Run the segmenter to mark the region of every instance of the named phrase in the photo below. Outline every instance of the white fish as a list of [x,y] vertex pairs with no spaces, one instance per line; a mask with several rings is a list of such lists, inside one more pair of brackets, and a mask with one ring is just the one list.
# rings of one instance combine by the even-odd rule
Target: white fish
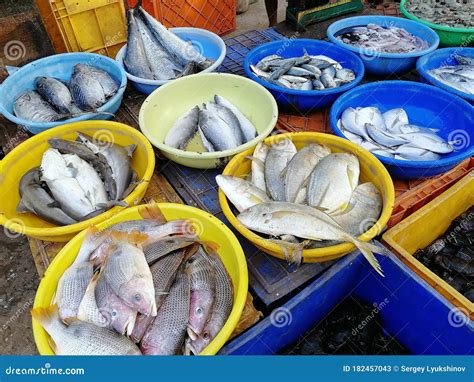
[[251,170],[252,183],[266,193],[265,172],[265,163],[269,148],[264,142],[259,142],[254,150],[252,161]]
[[278,201],[285,201],[285,187],[283,177],[283,171],[293,157],[298,152],[291,139],[286,138],[272,145],[267,155],[265,165],[265,178],[267,191],[273,200]]
[[268,197],[264,191],[254,185],[250,182],[240,178],[226,175],[216,175],[216,181],[219,186],[227,197],[240,213],[241,212],[256,204],[269,201]]

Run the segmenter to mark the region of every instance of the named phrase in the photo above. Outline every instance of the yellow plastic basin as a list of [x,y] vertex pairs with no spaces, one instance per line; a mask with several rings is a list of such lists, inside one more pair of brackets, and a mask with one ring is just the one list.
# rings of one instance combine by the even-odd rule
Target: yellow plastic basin
[[[218,252],[224,265],[232,280],[234,293],[234,304],[229,317],[223,328],[210,344],[203,350],[202,355],[215,355],[231,335],[239,320],[245,304],[248,288],[248,276],[246,260],[241,246],[237,239],[227,226],[218,219],[208,213],[194,207],[179,204],[167,203],[158,204],[166,220],[190,219],[201,240],[216,242],[219,246]],[[84,237],[85,230],[76,236],[60,251],[48,268],[38,288],[34,303],[34,308],[50,306],[60,278],[66,269],[72,264],[76,257]],[[143,205],[125,209],[110,219],[97,225],[98,229],[104,229],[113,224],[124,221],[142,219],[140,212]],[[43,328],[36,321],[32,320],[34,337],[40,355],[50,355],[54,354],[48,342],[49,337]]]
[[23,175],[31,169],[40,165],[43,153],[50,147],[48,140],[52,138],[59,138],[69,140],[75,140],[79,131],[102,140],[111,141],[123,146],[134,144],[138,145],[132,157],[132,167],[142,181],[125,200],[130,206],[139,204],[145,193],[154,170],[155,158],[152,146],[139,131],[127,125],[109,121],[85,121],[63,125],[46,131],[30,138],[11,151],[0,163],[0,224],[12,231],[43,240],[57,242],[67,241],[79,232],[91,225],[97,224],[111,217],[124,208],[117,206],[91,219],[67,226],[58,226],[45,221],[32,213],[17,213],[16,209],[20,199],[19,188],[19,183]]
[[[139,119],[140,128],[153,145],[160,149],[164,156],[177,163],[190,167],[204,169],[214,168],[224,166],[231,157],[254,146],[268,136],[275,126],[278,118],[278,110],[276,102],[271,94],[265,88],[253,81],[237,75],[218,73],[201,73],[203,74],[189,76],[171,82],[160,87],[147,97],[140,110]],[[212,100],[215,94],[225,97],[238,107],[252,122],[256,127],[258,134],[256,138],[234,149],[217,152],[196,152],[180,150],[168,146],[163,143],[168,132],[179,117],[193,107]]]
[[[383,198],[383,208],[379,220],[368,230],[358,238],[366,243],[379,234],[386,225],[392,213],[394,202],[394,186],[389,174],[381,162],[366,150],[351,142],[333,135],[318,133],[307,132],[303,133],[294,133],[280,134],[268,138],[264,141],[270,145],[286,138],[291,139],[298,150],[312,143],[326,144],[333,152],[346,152],[355,154],[359,158],[360,168],[360,182],[372,182],[379,190]],[[283,250],[276,244],[271,242],[246,228],[236,217],[223,191],[219,189],[219,201],[224,214],[228,220],[241,234],[262,251],[281,259],[285,259]],[[323,262],[338,258],[354,250],[355,245],[347,243],[322,248],[303,250],[303,262]],[[246,157],[253,154],[252,148],[232,158],[222,174],[244,177],[250,173],[251,167],[251,161]]]

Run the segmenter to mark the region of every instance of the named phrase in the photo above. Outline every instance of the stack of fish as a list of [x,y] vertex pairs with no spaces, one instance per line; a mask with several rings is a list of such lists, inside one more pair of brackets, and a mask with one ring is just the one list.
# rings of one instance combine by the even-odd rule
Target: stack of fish
[[337,36],[338,39],[347,44],[361,48],[368,51],[383,53],[406,53],[424,50],[428,48],[429,44],[424,40],[412,34],[405,29],[391,26],[386,28],[371,23],[366,26],[362,26],[354,27]]
[[406,9],[412,14],[422,19],[435,24],[457,28],[474,28],[474,2],[471,0],[408,0],[405,4]]
[[33,122],[51,122],[63,120],[85,114],[92,113],[97,113],[97,109],[107,102],[119,89],[119,84],[105,71],[93,66],[81,63],[74,66],[70,80],[66,82],[56,78],[50,77],[37,77],[35,80],[35,90],[28,90],[17,98],[13,106],[14,114],[19,118]]
[[355,73],[351,70],[343,67],[336,61],[324,55],[310,55],[306,52],[302,57],[284,58],[278,55],[271,55],[262,59],[255,65],[250,66],[252,71],[260,78],[270,83],[286,88],[300,90],[321,90],[339,87],[356,79]]
[[144,10],[140,5],[141,0],[136,8],[128,10],[128,40],[124,63],[128,73],[143,79],[158,80],[168,80],[188,75],[197,73],[210,67],[213,63],[211,60],[207,59],[189,42],[183,40],[169,30]]
[[115,205],[127,206],[122,200],[131,192],[136,184],[136,176],[131,167],[131,157],[136,145],[124,147],[79,133],[76,141],[71,141],[59,139],[52,139],[48,141],[52,148],[45,151],[43,155],[41,166],[30,170],[21,179],[19,189],[21,199],[17,208],[17,212],[31,212],[51,223],[59,225],[68,225],[91,218],[105,211]]
[[54,341],[56,354],[67,355],[155,355],[198,354],[212,341],[225,324],[233,306],[233,286],[224,266],[210,243],[200,242],[193,230],[192,222],[185,220],[178,220],[166,222],[156,206],[149,206],[142,214],[143,220],[124,221],[101,231],[93,227],[88,230],[75,261],[64,273],[59,281],[55,297],[55,305],[48,308],[33,309],[32,315],[44,328]]
[[410,124],[408,116],[405,110],[401,108],[395,108],[383,113],[376,107],[361,107],[357,108],[346,108],[338,122],[338,127],[348,139],[358,144],[374,154],[394,159],[416,161],[431,161],[440,159],[442,154],[450,153],[455,150],[452,145],[436,134],[439,130]]
[[468,94],[474,95],[474,58],[458,55],[453,56],[459,65],[445,65],[435,69],[430,70],[428,73],[441,82],[455,89]]
[[225,98],[218,95],[214,95],[214,102],[208,102],[204,103],[201,109],[197,105],[177,119],[165,138],[164,143],[168,146],[183,150],[189,149],[191,141],[198,135],[201,142],[198,145],[200,152],[203,149],[208,152],[222,151],[233,149],[254,139],[257,134],[256,128],[253,124],[235,105]]
[[248,180],[232,176],[217,175],[216,181],[221,189],[239,212],[238,219],[244,226],[253,231],[268,235],[270,240],[280,246],[289,261],[300,263],[303,249],[308,248],[319,248],[349,242],[357,246],[374,268],[381,274],[381,269],[372,252],[381,250],[372,244],[360,241],[356,237],[363,233],[375,224],[380,215],[383,203],[379,191],[371,182],[359,184],[359,161],[355,155],[347,153],[332,153],[328,147],[315,143],[309,144],[298,151],[290,139],[286,138],[270,146],[262,142],[256,147],[252,158],[251,173]]
[[472,302],[474,302],[474,206],[456,218],[446,232],[427,247],[416,252],[415,256],[425,265],[442,278]]

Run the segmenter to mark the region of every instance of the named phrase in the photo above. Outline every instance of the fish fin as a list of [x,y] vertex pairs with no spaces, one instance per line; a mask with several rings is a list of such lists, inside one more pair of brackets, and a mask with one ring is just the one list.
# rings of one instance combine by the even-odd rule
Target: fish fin
[[347,166],[347,174],[349,182],[353,190],[357,187],[358,181],[358,176],[357,178],[352,170],[351,170],[349,166]]
[[79,221],[85,221],[95,217],[105,212],[105,209],[101,208],[100,208],[96,210],[95,210],[88,214],[80,218]]
[[32,207],[28,201],[23,198],[22,198],[19,203],[17,207],[16,212],[21,213],[33,212],[34,211]]
[[129,145],[123,148],[126,150],[129,157],[132,157],[133,153],[135,150],[137,146],[136,144],[133,144]]
[[66,167],[69,169],[70,173],[74,178],[76,177],[78,173],[78,169],[73,166],[72,164],[68,164]]
[[302,258],[303,251],[308,242],[304,241],[297,244],[283,241],[281,240],[274,240],[270,239],[269,241],[274,243],[274,244],[278,245],[283,252],[286,260],[290,264],[295,264],[298,266],[301,264],[303,257]]
[[140,244],[148,240],[149,235],[139,232],[141,231],[135,230],[131,232],[111,231],[110,234],[111,236],[113,241],[117,241],[117,242],[121,241],[125,241],[136,245]]
[[183,258],[183,263],[184,263],[191,257],[195,254],[200,247],[200,244],[197,242],[185,248],[185,254]]
[[59,320],[59,315],[58,306],[59,305],[55,304],[48,307],[40,307],[34,308],[31,310],[31,314],[34,319],[39,323],[44,326],[54,320]]
[[219,250],[220,246],[217,242],[211,241],[199,241],[199,242],[203,247],[206,251],[206,252],[211,253],[216,252]]
[[379,252],[384,250],[370,243],[364,242],[353,237],[347,234],[347,240],[355,245],[360,251],[369,263],[375,270],[378,274],[384,277],[384,275],[380,265],[378,261],[372,252]]
[[105,203],[98,203],[96,206],[96,208],[103,209],[108,209],[114,206],[128,207],[130,205],[124,201],[112,200]]
[[161,223],[165,223],[166,219],[163,214],[159,206],[156,202],[152,202],[152,203],[145,205],[140,208],[139,212],[143,219],[154,220],[155,220]]
[[245,158],[257,163],[258,163],[259,166],[263,166],[261,167],[264,168],[265,164],[262,160],[253,156],[249,155],[250,156],[246,156]]
[[46,206],[53,208],[59,208],[61,207],[59,202],[58,201],[54,201],[50,203]]

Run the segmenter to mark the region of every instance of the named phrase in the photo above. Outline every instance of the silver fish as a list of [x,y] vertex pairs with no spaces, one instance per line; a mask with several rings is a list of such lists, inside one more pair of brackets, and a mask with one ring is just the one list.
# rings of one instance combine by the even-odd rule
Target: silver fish
[[142,355],[137,346],[129,339],[113,330],[103,327],[99,327],[93,324],[76,320],[67,326],[60,322],[56,305],[48,308],[34,308],[31,313],[33,318],[42,326],[51,337],[54,342],[53,349],[57,355],[84,355],[88,356],[93,355]]
[[248,117],[243,114],[239,108],[235,106],[232,102],[220,95],[215,95],[214,99],[217,104],[223,106],[227,108],[235,115],[238,120],[240,124],[241,129],[246,142],[247,142],[253,139],[257,136],[257,132],[256,128],[252,122],[250,121]]
[[119,88],[119,83],[106,71],[92,65],[83,64],[79,64],[75,65],[82,71],[87,71],[91,72],[100,83],[104,91],[106,98],[109,98],[116,94]]
[[197,131],[198,127],[199,115],[199,107],[195,105],[192,109],[185,113],[175,122],[166,136],[164,142],[168,146],[183,150],[185,150],[187,146],[192,139],[195,135]]
[[100,82],[92,71],[88,70],[88,65],[75,65],[72,74],[69,84],[70,91],[75,104],[82,110],[95,111],[106,102],[106,98],[104,90]]
[[237,141],[236,136],[231,126],[227,125],[218,115],[208,110],[204,109],[199,111],[199,127],[207,141],[209,142],[216,151],[221,151],[233,149],[240,145],[239,141]]
[[231,127],[231,128],[234,133],[236,142],[240,145],[246,142],[239,120],[236,116],[230,109],[226,107],[213,102],[208,102],[203,105],[206,109],[219,116],[227,125]]
[[56,205],[55,201],[41,185],[40,179],[41,175],[39,168],[33,168],[24,175],[20,181],[19,190],[21,198],[17,208],[17,212],[31,212],[51,223],[61,225],[75,224],[77,221],[72,218],[59,208]]
[[27,91],[18,97],[15,101],[13,107],[14,114],[19,118],[33,122],[52,122],[57,121],[63,118],[63,116],[55,111],[53,107],[47,102],[35,91]]
[[35,80],[35,86],[38,93],[47,101],[52,105],[61,113],[67,114],[65,113],[82,112],[73,103],[72,97],[69,88],[62,82],[57,79],[50,77],[37,77]]
[[269,148],[263,141],[258,143],[254,150],[252,161],[251,169],[252,183],[257,187],[266,193],[265,172],[264,174],[265,169],[265,165],[266,157],[268,153]]
[[285,201],[285,187],[283,177],[283,171],[293,157],[297,152],[296,148],[291,140],[285,138],[271,146],[267,155],[265,163],[265,179],[267,191],[273,200],[278,201]]
[[265,192],[248,181],[237,177],[222,175],[216,175],[216,182],[227,197],[236,208],[239,211],[243,211],[256,204],[269,201],[269,199]]

